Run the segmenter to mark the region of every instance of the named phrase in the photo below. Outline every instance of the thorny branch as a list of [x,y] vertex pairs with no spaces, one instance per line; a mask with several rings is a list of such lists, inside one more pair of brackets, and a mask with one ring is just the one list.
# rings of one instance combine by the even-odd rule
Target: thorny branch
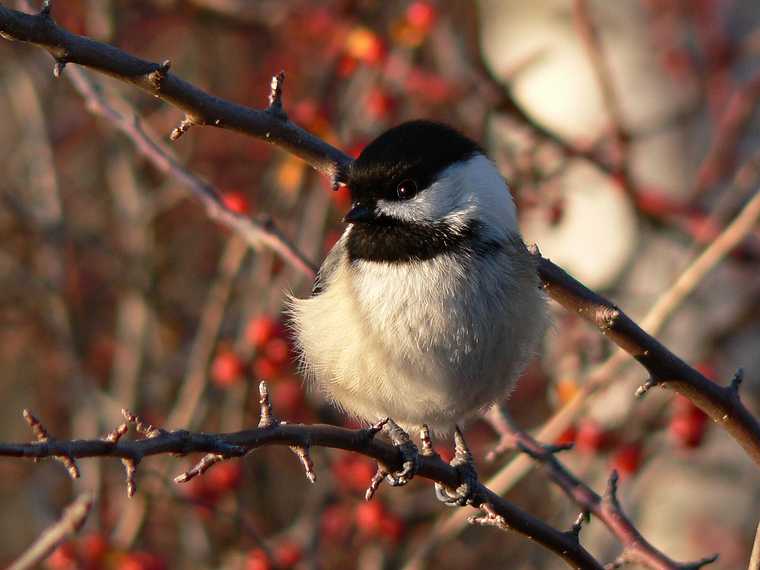
[[[339,183],[351,162],[348,156],[290,122],[282,107],[282,74],[274,78],[268,107],[263,110],[253,110],[212,96],[170,73],[170,61],[157,64],[138,59],[115,48],[68,32],[57,26],[51,17],[50,7],[48,2],[38,15],[28,15],[0,6],[0,34],[5,38],[31,42],[43,47],[56,59],[55,74],[60,75],[66,63],[76,63],[87,66],[139,87],[183,110],[186,117],[170,137],[175,140],[194,125],[209,125],[238,130],[278,145],[298,156]],[[208,452],[199,464],[179,478],[187,481],[228,457],[239,455],[258,446],[276,443],[287,444],[299,455],[311,479],[313,471],[308,453],[308,445],[325,445],[363,452],[389,467],[400,466],[399,453],[395,448],[369,440],[364,449],[355,449],[356,432],[325,426],[291,426],[278,423],[234,434],[218,435],[160,431],[139,441],[119,442],[125,430],[120,427],[102,440],[69,442],[50,440],[46,433],[36,443],[19,446],[0,445],[0,454],[33,457],[56,457],[67,463],[70,472],[76,468],[74,458],[101,455],[121,457],[127,469],[129,489],[134,493],[134,478],[138,463],[144,456],[162,453]],[[760,427],[738,396],[738,380],[725,387],[718,386],[679,359],[610,302],[586,288],[548,260],[537,255],[539,273],[550,296],[568,309],[581,314],[646,367],[652,376],[650,385],[665,384],[687,396],[729,431],[756,462],[760,464]],[[286,245],[278,250],[276,240],[268,244],[287,258],[288,250],[305,274],[313,273],[313,266],[278,233],[269,222],[260,227],[242,217],[214,214],[218,211],[226,212],[216,192],[187,172],[143,133],[136,121],[113,114],[106,101],[81,77],[75,81],[95,111],[107,117],[133,139],[148,157],[164,163],[164,170],[182,178],[205,202],[210,215],[250,239],[251,227],[267,236],[274,236]],[[535,531],[526,528],[541,523],[532,518],[518,527],[510,519],[516,512],[514,507],[495,506],[486,488],[481,485],[476,495],[486,514],[473,521],[483,524],[507,525],[528,534]],[[456,470],[438,472],[435,467],[421,465],[420,473],[450,487],[457,476]],[[699,568],[708,560],[690,566],[651,566],[657,568]],[[545,539],[556,547],[558,543],[556,536]],[[159,151],[145,152],[152,144]]]
[[501,438],[498,452],[508,448],[520,450],[542,465],[553,482],[559,486],[566,495],[580,507],[581,513],[572,530],[576,535],[579,531],[585,515],[591,514],[599,519],[616,537],[623,547],[623,551],[614,564],[638,563],[654,570],[696,570],[717,560],[717,554],[693,563],[680,563],[672,560],[645,539],[624,512],[617,498],[617,472],[612,472],[607,491],[602,497],[579,479],[557,458],[555,454],[569,447],[541,444],[529,434],[516,426],[505,409],[495,405],[488,413],[488,419]]
[[[92,457],[108,457],[121,458],[127,468],[127,486],[130,497],[135,493],[137,467],[142,460],[152,455],[204,453],[204,457],[191,469],[175,478],[176,482],[183,483],[201,474],[222,460],[242,456],[260,447],[272,445],[284,445],[298,450],[306,469],[307,477],[313,478],[313,465],[307,452],[310,446],[320,446],[352,451],[370,457],[393,472],[402,470],[406,459],[400,448],[375,438],[380,428],[376,426],[365,429],[349,429],[328,425],[288,424],[275,419],[265,384],[260,385],[261,413],[259,427],[233,433],[219,434],[189,432],[184,430],[170,431],[145,425],[139,417],[124,410],[124,416],[142,438],[130,440],[123,439],[124,428],[120,426],[104,437],[97,439],[64,441],[51,439],[29,443],[0,443],[0,456],[21,457],[36,459],[66,457],[74,459]],[[469,481],[469,503],[497,516],[503,523],[502,527],[517,531],[556,553],[572,568],[601,570],[602,566],[582,547],[577,538],[557,530],[500,497],[481,484]],[[458,489],[463,483],[461,465],[445,463],[439,456],[425,451],[417,456],[417,474],[450,489]],[[457,444],[457,457],[468,453]]]
[[[167,61],[159,64],[141,60],[112,46],[70,33],[57,25],[47,9],[33,16],[0,6],[0,33],[4,38],[34,43],[49,51],[58,63],[75,63],[86,66],[137,86],[185,111],[187,125],[205,124],[238,130],[280,146],[305,160],[318,170],[331,176],[338,184],[352,161],[349,156],[300,128],[288,120],[282,109],[282,75],[273,81],[269,107],[264,110],[254,110],[210,95],[171,73]],[[692,400],[714,420],[725,427],[756,463],[760,466],[760,424],[743,404],[734,389],[715,384],[681,360],[640,327],[614,304],[584,286],[546,258],[537,255],[538,271],[548,294],[567,309],[579,314],[597,326],[601,331],[645,366],[656,383],[668,386]],[[245,235],[246,228],[241,226],[240,220],[228,216],[219,218],[220,222]]]

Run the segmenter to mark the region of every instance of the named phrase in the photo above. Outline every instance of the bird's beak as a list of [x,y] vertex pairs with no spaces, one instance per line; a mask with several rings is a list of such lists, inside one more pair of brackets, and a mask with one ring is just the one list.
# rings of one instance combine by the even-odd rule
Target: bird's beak
[[347,223],[365,223],[371,221],[375,216],[372,208],[360,202],[356,202],[352,205],[352,209],[344,216],[343,221]]

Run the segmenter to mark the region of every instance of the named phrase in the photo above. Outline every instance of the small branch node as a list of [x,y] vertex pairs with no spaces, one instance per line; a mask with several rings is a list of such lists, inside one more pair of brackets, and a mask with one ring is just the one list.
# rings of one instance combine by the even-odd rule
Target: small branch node
[[420,430],[420,437],[422,445],[421,455],[427,457],[438,457],[438,453],[434,450],[430,433],[429,428],[425,423]]
[[146,422],[139,416],[126,409],[122,409],[122,415],[124,416],[128,423],[134,424],[137,432],[149,439],[168,433],[166,430],[154,426]]
[[120,440],[122,436],[126,434],[128,430],[128,423],[122,423],[113,430],[101,438],[105,441],[115,444]]
[[148,74],[148,79],[155,89],[160,89],[162,81],[166,78],[170,70],[171,66],[171,60],[167,59],[160,64],[157,64],[156,69]]
[[716,553],[693,563],[686,564],[682,566],[682,570],[699,570],[708,565],[713,563],[717,561],[720,555]]
[[60,78],[67,63],[65,60],[56,60],[53,67],[53,75],[56,80]]
[[282,98],[283,88],[285,77],[284,71],[280,71],[277,75],[273,76],[271,81],[270,88],[268,112],[282,120],[287,120],[287,115],[283,109]]
[[310,483],[316,483],[316,474],[314,470],[314,463],[309,451],[309,446],[290,446],[290,450],[298,457],[301,463],[304,468],[306,477]]
[[491,504],[487,503],[484,503],[480,506],[482,514],[469,517],[467,522],[470,524],[482,526],[492,526],[504,530],[508,530],[509,526],[506,522],[504,518],[496,513]]
[[576,518],[571,528],[567,533],[570,536],[574,537],[575,541],[578,542],[579,540],[580,532],[584,523],[588,520],[588,513],[585,511],[581,511]]
[[136,494],[136,473],[138,462],[137,460],[130,458],[122,458],[122,464],[125,466],[126,476],[127,494],[130,499]]
[[620,511],[620,507],[617,494],[618,488],[619,475],[617,471],[613,469],[610,475],[605,493],[604,500],[608,502],[615,510]]
[[[51,442],[53,439],[45,427],[28,409],[23,409],[22,414],[31,429],[37,441],[41,443]],[[55,459],[62,463],[71,478],[77,480],[80,476],[80,471],[74,458],[69,454],[64,453],[54,454]]]
[[49,435],[46,429],[42,424],[28,409],[23,409],[22,414],[32,431],[37,441],[44,442],[49,441]]
[[39,15],[46,18],[50,18],[51,17],[52,7],[52,0],[44,0]]
[[651,389],[657,385],[657,383],[654,379],[650,377],[640,386],[639,386],[635,392],[635,397],[639,399],[643,398]]
[[367,440],[371,440],[382,430],[386,423],[390,421],[390,418],[387,417],[380,420],[366,429],[364,429],[362,433]]
[[744,370],[740,367],[734,374],[730,382],[729,389],[735,397],[739,398],[740,387],[744,379]]
[[206,472],[209,468],[225,459],[222,454],[210,453],[204,456],[197,464],[187,471],[175,477],[174,480],[177,483],[184,483],[189,481],[199,475],[201,475]]
[[181,122],[171,133],[169,137],[171,141],[176,141],[182,136],[195,124],[193,120],[188,116],[186,116]]
[[258,426],[260,428],[269,428],[274,427],[280,423],[274,416],[271,401],[269,396],[268,387],[265,381],[261,381],[259,385],[260,402],[260,418]]

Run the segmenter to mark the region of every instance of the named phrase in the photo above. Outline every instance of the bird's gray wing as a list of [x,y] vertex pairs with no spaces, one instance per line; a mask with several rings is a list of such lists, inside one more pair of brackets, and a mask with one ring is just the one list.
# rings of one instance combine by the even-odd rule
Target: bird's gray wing
[[320,294],[328,284],[334,274],[338,268],[341,261],[344,250],[343,242],[344,238],[342,237],[333,247],[328,254],[319,269],[315,278],[312,289],[312,296],[316,296]]

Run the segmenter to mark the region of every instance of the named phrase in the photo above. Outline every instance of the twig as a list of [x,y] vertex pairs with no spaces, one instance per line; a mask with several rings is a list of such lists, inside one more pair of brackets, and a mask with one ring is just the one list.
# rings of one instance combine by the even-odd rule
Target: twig
[[58,64],[75,63],[94,69],[131,84],[177,107],[186,114],[178,130],[184,132],[192,125],[206,125],[235,130],[266,140],[301,158],[319,171],[339,180],[343,179],[351,159],[344,153],[277,114],[264,110],[253,109],[209,95],[201,89],[171,73],[166,65],[143,60],[108,45],[71,33],[57,25],[48,10],[32,15],[0,6],[0,33],[6,38],[33,43],[47,50]]
[[584,513],[591,513],[601,521],[619,541],[623,547],[623,556],[627,561],[636,562],[654,570],[691,570],[705,565],[708,559],[700,560],[697,567],[692,563],[678,563],[668,557],[645,539],[624,512],[617,498],[617,479],[615,475],[611,476],[607,494],[603,498],[574,475],[556,456],[557,451],[554,446],[541,444],[526,432],[517,427],[505,409],[500,406],[493,406],[486,418],[502,438],[544,466],[551,480],[561,488],[565,494],[581,508],[582,513],[571,530],[575,535],[579,532]]
[[84,523],[93,503],[93,497],[87,493],[81,495],[64,510],[59,520],[45,530],[21,556],[9,566],[7,570],[24,570],[35,567],[51,554],[56,547],[68,536],[76,533]]
[[[363,429],[354,430],[327,425],[290,424],[271,420],[273,417],[268,399],[262,394],[262,409],[267,410],[262,427],[227,434],[199,433],[184,431],[148,430],[151,436],[140,439],[111,441],[104,439],[61,441],[57,440],[29,443],[0,443],[0,456],[22,457],[39,459],[65,455],[74,458],[97,457],[120,457],[127,465],[130,475],[127,485],[132,486],[134,471],[142,459],[153,455],[200,453],[222,455],[226,457],[246,453],[263,446],[274,445],[301,448],[320,446],[353,451],[374,459],[394,471],[403,469],[406,458],[398,447],[368,435],[368,431]],[[529,537],[558,555],[572,568],[601,570],[602,566],[574,539],[516,507],[477,482],[469,495],[473,506],[490,505],[494,513],[503,519],[507,527]],[[464,483],[459,468],[447,464],[436,455],[420,455],[417,459],[417,475],[434,481],[448,488],[457,489]],[[179,476],[182,482],[191,478]]]
[[760,570],[760,524],[759,522],[756,532],[755,538],[749,563],[748,570]]

